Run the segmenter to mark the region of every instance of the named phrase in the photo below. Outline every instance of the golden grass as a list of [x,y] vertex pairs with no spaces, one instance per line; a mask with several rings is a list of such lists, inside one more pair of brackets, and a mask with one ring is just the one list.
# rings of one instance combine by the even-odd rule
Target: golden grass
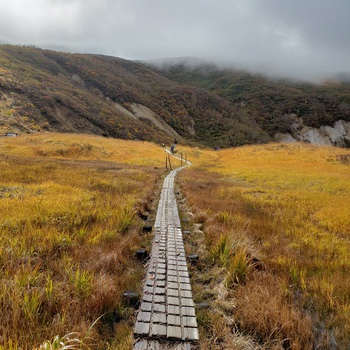
[[[348,348],[350,340],[350,286],[348,277],[350,269],[349,237],[350,219],[350,154],[349,150],[298,144],[292,145],[271,144],[216,151],[178,146],[178,152],[183,152],[194,165],[180,174],[180,182],[194,214],[193,221],[203,225],[204,234],[192,233],[190,247],[201,253],[199,265],[191,268],[196,301],[209,300],[213,307],[198,312],[202,349],[275,349]],[[109,139],[87,135],[40,134],[0,139],[0,268],[0,314],[4,315],[0,327],[0,349],[52,349],[60,342],[93,349],[129,349],[132,343],[133,310],[122,304],[121,292],[127,289],[140,290],[144,267],[133,258],[134,249],[149,243],[139,236],[140,224],[135,211],[146,209],[165,164],[165,155],[160,147],[150,143]],[[172,159],[173,167],[179,166],[180,162]]]
[[87,160],[116,162],[120,165],[133,165],[164,166],[165,158],[164,153],[160,151],[159,147],[152,143],[141,141],[133,141],[119,140],[91,135],[82,135],[45,133],[47,134],[39,134],[23,135],[16,138],[0,138],[0,145],[3,155],[19,155],[28,157],[64,159]]
[[226,264],[222,264],[222,256],[218,255],[213,260],[219,266],[226,265],[226,280],[238,266],[245,267],[240,260],[247,262],[253,259],[243,281],[232,279],[235,284],[230,290],[237,328],[246,334],[250,334],[261,343],[295,349],[305,349],[314,347],[329,348],[335,344],[340,348],[347,348],[350,344],[349,292],[350,286],[348,276],[350,269],[350,150],[299,144],[290,145],[272,144],[261,146],[249,146],[217,152],[205,151],[203,156],[198,158],[193,169],[181,174],[181,183],[192,207],[199,213],[204,226],[207,250],[224,252],[222,238],[229,236],[235,245],[243,247],[243,251],[231,250]]
[[159,177],[163,172],[165,156],[161,148],[149,143],[115,140],[85,135],[43,134],[0,139],[0,268],[1,272],[0,283],[0,349],[16,349],[53,348],[61,342],[79,348],[100,349],[104,348],[123,349],[131,346],[134,311],[122,304],[122,292],[130,289],[140,292],[144,266],[134,259],[134,250],[149,244],[149,239],[139,237],[142,223],[135,213],[148,206]]

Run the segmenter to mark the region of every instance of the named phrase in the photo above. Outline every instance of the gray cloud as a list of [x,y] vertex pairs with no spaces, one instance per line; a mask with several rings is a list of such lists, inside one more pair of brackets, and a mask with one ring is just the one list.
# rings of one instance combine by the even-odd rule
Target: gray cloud
[[350,22],[348,18],[350,11],[350,2],[346,0],[225,0],[135,0],[0,0],[0,41],[18,44],[29,44],[44,47],[61,47],[73,52],[99,53],[134,59],[144,59],[179,56],[191,56],[268,72],[295,76],[310,77],[323,72],[350,71]]

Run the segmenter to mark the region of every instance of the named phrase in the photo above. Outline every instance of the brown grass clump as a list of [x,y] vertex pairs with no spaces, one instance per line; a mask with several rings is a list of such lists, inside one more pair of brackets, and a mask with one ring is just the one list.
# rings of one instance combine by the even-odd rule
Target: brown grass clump
[[[207,254],[193,273],[194,289],[197,301],[208,301],[212,306],[209,311],[216,317],[210,317],[206,314],[201,334],[205,336],[207,328],[214,332],[207,339],[220,335],[220,324],[224,323],[230,337],[226,335],[223,343],[215,345],[213,349],[228,348],[238,332],[250,337],[254,344],[254,348],[299,349],[323,348],[346,348],[350,347],[349,299],[350,243],[349,239],[350,215],[349,206],[350,190],[349,165],[344,161],[350,153],[343,149],[298,144],[292,145],[276,145],[252,146],[216,152],[199,151],[196,166],[180,174],[181,185],[196,218],[196,213],[201,213],[198,218],[206,218],[202,222],[203,237],[201,241]],[[210,345],[203,345],[203,349],[209,349]]]
[[[57,349],[63,346],[70,348],[108,349],[113,348],[126,349],[131,347],[134,321],[134,310],[122,303],[122,293],[128,289],[140,292],[144,266],[133,257],[135,249],[149,245],[149,238],[139,236],[142,222],[135,213],[152,197],[157,180],[162,171],[157,167],[162,163],[163,153],[161,149],[149,144],[112,140],[81,135],[61,135],[47,134],[0,140],[0,231],[0,312],[1,316],[0,333],[0,349]],[[145,147],[150,152],[143,157],[142,151]]]
[[235,314],[238,328],[244,332],[248,332],[257,340],[275,347],[283,349],[312,349],[314,342],[314,337],[311,316],[305,312],[305,314],[294,305],[285,293],[280,289],[276,288],[276,278],[271,274],[256,274],[249,279],[245,285],[238,286],[235,296],[237,301]]

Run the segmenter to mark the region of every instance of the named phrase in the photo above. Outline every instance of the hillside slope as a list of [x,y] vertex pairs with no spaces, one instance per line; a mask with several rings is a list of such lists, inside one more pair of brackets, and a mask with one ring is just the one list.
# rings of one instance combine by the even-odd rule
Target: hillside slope
[[274,138],[280,134],[289,134],[296,140],[314,143],[335,144],[339,146],[350,146],[350,82],[340,76],[319,84],[313,84],[304,82],[269,78],[261,75],[229,69],[219,68],[214,65],[203,62],[195,62],[185,59],[179,59],[177,63],[173,60],[157,61],[148,63],[156,68],[159,73],[180,84],[194,86],[204,89],[228,101],[240,111],[240,115],[245,115],[256,122],[260,128],[267,132],[269,136]]
[[[47,130],[51,131],[89,133],[115,137],[160,140],[166,136],[161,130],[140,120],[132,117],[115,106],[116,99],[112,90],[119,90],[119,102],[123,102],[123,95],[133,96],[127,91],[132,83],[132,75],[123,69],[123,61],[116,59],[112,60],[96,56],[63,54],[31,48],[2,46],[0,56],[1,63],[0,78],[0,93],[1,129],[6,130],[28,132]],[[121,78],[116,80],[116,75]],[[129,81],[128,85],[123,81]]]
[[[333,126],[336,121],[350,122],[350,93],[349,84],[341,83],[320,86],[269,80],[263,77],[242,72],[222,69],[196,61],[189,66],[175,60],[166,66],[158,66],[99,55],[68,54],[28,47],[1,45],[0,50],[0,132],[24,132],[51,131],[96,134],[113,137],[171,143],[175,137],[183,142],[194,142],[210,146],[224,147],[269,142],[279,133],[289,133],[296,137],[297,132],[292,127],[298,123],[303,127]],[[309,137],[304,139],[313,142]]]
[[269,137],[256,125],[249,120],[241,121],[234,107],[223,98],[199,88],[188,89],[170,80],[143,64],[105,56],[69,54],[24,47],[2,46],[0,50],[1,68],[0,74],[1,112],[1,130],[8,131],[29,132],[47,130],[51,131],[89,133],[122,138],[161,141],[170,141],[176,136],[183,137],[211,145],[220,140],[233,129],[245,134],[245,141],[238,139],[234,144],[268,141]]

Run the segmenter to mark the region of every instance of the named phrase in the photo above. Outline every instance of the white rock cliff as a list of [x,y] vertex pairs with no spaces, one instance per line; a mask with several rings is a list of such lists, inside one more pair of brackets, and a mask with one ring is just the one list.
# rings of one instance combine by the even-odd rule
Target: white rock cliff
[[335,122],[333,126],[322,126],[318,128],[314,128],[305,126],[301,118],[296,118],[294,123],[292,125],[292,129],[291,133],[277,133],[275,136],[276,141],[281,142],[290,143],[302,141],[303,142],[308,142],[314,144],[326,145],[330,145],[342,147],[350,147],[350,123],[343,120],[339,120]]

